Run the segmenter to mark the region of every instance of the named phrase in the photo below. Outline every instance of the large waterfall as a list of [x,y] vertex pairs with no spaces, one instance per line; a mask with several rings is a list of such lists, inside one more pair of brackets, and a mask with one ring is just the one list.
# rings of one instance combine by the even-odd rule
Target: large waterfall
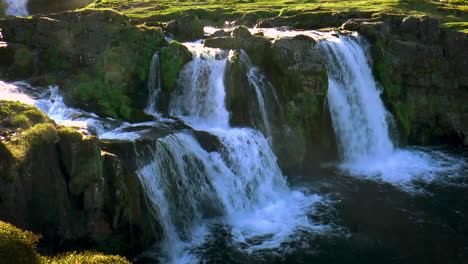
[[28,2],[28,0],[5,0],[7,5],[6,13],[7,15],[20,16],[28,16],[29,14],[27,6]]
[[380,97],[381,91],[373,77],[370,65],[370,59],[366,51],[369,46],[365,39],[356,34],[333,37],[328,37],[322,40],[317,44],[317,48],[327,61],[329,80],[328,101],[335,133],[337,137],[342,161],[340,167],[352,174],[386,181],[408,189],[413,189],[411,182],[416,179],[427,181],[432,181],[440,172],[455,171],[459,168],[454,159],[440,152],[432,151],[423,151],[419,149],[403,149],[395,148],[390,137],[390,125],[393,120],[392,116],[386,109]]
[[332,116],[333,126],[339,142],[340,153],[344,161],[352,163],[384,158],[390,155],[394,148],[389,136],[388,120],[392,118],[386,110],[380,97],[381,90],[377,86],[372,74],[364,48],[353,36],[342,36],[319,42],[318,47],[324,56],[328,64],[329,81],[328,100]]

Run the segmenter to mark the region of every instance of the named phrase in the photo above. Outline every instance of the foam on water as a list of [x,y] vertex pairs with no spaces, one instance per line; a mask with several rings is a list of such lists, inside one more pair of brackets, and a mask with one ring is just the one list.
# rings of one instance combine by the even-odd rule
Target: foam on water
[[27,6],[28,2],[28,0],[5,0],[7,7],[6,13],[7,15],[18,16],[28,16],[29,14]]
[[429,182],[443,175],[453,174],[463,166],[464,161],[453,157],[442,152],[425,149],[399,149],[394,147],[390,137],[390,124],[393,120],[392,116],[387,112],[380,97],[381,91],[373,77],[366,51],[368,47],[367,41],[355,34],[351,36],[341,36],[324,39],[317,44],[317,50],[322,53],[328,65],[329,84],[328,95],[328,100],[334,128],[340,150],[342,161],[338,166],[349,174],[369,179],[386,181],[412,192],[414,180]]

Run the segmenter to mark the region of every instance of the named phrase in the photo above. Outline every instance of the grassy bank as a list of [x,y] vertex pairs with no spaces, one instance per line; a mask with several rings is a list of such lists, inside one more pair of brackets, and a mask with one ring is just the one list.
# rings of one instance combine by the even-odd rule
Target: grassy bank
[[314,0],[210,0],[203,1],[197,0],[182,0],[178,1],[170,0],[100,0],[91,6],[102,8],[112,8],[120,11],[134,19],[149,20],[165,22],[185,14],[193,14],[202,19],[207,19],[217,22],[238,18],[247,13],[253,13],[259,18],[272,17],[280,15],[291,15],[304,12],[336,12],[359,11],[433,17],[440,19],[444,26],[458,30],[468,30],[468,0],[433,1],[429,0]]

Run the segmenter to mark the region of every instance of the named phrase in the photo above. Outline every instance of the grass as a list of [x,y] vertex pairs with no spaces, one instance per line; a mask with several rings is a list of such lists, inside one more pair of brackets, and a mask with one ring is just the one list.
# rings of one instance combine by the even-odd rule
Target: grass
[[431,0],[316,0],[209,0],[202,1],[198,0],[100,0],[90,6],[101,8],[112,8],[120,11],[134,19],[147,20],[154,20],[162,22],[187,14],[193,14],[202,19],[207,19],[217,22],[238,18],[247,13],[253,13],[259,18],[281,15],[291,15],[306,12],[322,12],[326,11],[333,12],[360,11],[420,16],[430,16],[440,19],[444,26],[458,30],[466,30],[468,18],[468,0],[450,0],[442,2]]
[[82,253],[71,252],[52,257],[42,256],[36,251],[36,246],[41,237],[31,232],[20,229],[8,223],[0,221],[0,258],[3,263],[28,264],[131,264],[128,260],[121,256],[105,255],[100,253],[87,251]]

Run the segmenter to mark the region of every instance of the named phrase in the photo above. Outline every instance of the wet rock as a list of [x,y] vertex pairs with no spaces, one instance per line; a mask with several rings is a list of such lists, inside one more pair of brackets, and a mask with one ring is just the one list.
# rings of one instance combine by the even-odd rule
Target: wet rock
[[234,29],[230,37],[220,37],[207,39],[203,42],[205,47],[208,47],[224,49],[245,50],[249,55],[254,63],[258,65],[262,64],[262,63],[270,50],[271,46],[271,43],[269,39],[259,36],[252,36],[246,27],[241,26]]
[[182,42],[188,41],[192,41],[200,39],[204,36],[203,26],[196,16],[185,16],[172,20],[166,25],[165,30],[169,32],[174,35],[175,39],[176,39]]

